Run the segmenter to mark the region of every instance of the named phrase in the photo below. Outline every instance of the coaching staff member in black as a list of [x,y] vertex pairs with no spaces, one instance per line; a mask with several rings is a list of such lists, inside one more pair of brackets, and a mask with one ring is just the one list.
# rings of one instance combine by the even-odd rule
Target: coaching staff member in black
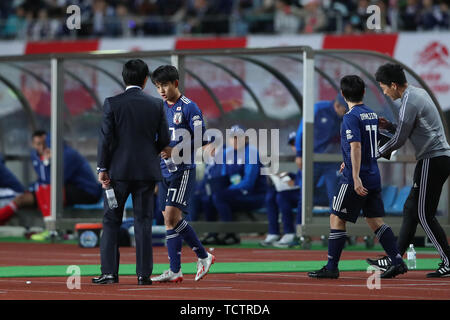
[[160,168],[160,153],[170,142],[169,131],[162,100],[148,95],[142,91],[149,79],[149,69],[145,62],[136,58],[125,63],[122,74],[126,89],[123,93],[106,99],[103,106],[103,115],[99,138],[97,163],[98,179],[104,188],[111,186],[114,190],[118,205],[116,209],[110,209],[105,198],[105,210],[103,220],[103,234],[100,242],[101,264],[101,276],[92,279],[93,283],[100,284],[117,283],[119,279],[118,274],[120,257],[118,239],[119,231],[122,221],[124,205],[129,195],[132,195],[134,215],[134,226],[136,242],[136,271],[139,285],[146,285],[152,283],[150,279],[153,267],[152,235],[153,197],[155,183],[162,178]]
[[[375,77],[385,95],[389,96],[392,100],[401,99],[401,106],[399,112],[398,125],[393,124],[380,116],[379,121],[379,126],[392,132],[394,136],[378,150],[381,155],[387,155],[401,147],[409,138],[414,148],[417,161],[414,173],[412,189],[404,205],[403,214],[403,219],[397,243],[400,254],[404,254],[414,237],[419,222],[441,257],[442,262],[436,271],[426,274],[428,278],[450,277],[450,249],[445,232],[435,217],[443,186],[450,174],[450,149],[438,110],[431,98],[425,90],[408,84],[402,67],[397,64],[387,63],[378,68]],[[388,268],[391,263],[390,258],[386,257],[377,260],[367,259],[367,262],[380,268]]]

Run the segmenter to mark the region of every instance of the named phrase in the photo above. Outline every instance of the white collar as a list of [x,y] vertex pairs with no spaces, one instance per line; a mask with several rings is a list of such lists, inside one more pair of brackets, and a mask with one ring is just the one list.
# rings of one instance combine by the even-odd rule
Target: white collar
[[133,88],[138,88],[142,90],[143,89],[139,86],[133,85],[129,85],[131,86],[127,86],[125,90],[127,90]]

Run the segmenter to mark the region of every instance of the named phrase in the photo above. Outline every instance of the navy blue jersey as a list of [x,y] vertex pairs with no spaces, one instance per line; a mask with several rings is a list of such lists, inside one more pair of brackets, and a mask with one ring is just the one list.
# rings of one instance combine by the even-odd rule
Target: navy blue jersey
[[348,112],[344,116],[341,128],[341,146],[345,167],[343,173],[342,182],[353,186],[352,168],[350,146],[351,142],[361,142],[361,158],[360,177],[364,187],[371,190],[381,188],[381,182],[379,169],[377,163],[378,149],[377,142],[379,134],[378,131],[378,115],[365,105],[361,104],[354,107]]
[[[175,133],[177,129],[183,129],[188,130],[192,138],[191,143],[191,159],[190,163],[185,163],[177,164],[178,170],[176,171],[196,168],[195,167],[194,154],[195,154],[194,145],[194,131],[196,127],[201,126],[201,131],[202,137],[198,137],[201,139],[206,130],[201,111],[195,102],[182,95],[174,105],[169,105],[165,100],[164,106],[171,138],[169,146],[174,147],[183,140],[180,136],[177,140]],[[161,158],[161,169],[163,176],[167,178],[173,175],[167,169],[165,162]],[[203,140],[201,144],[205,144]]]
[[[63,164],[64,184],[71,184],[83,190],[88,193],[96,196],[100,196],[102,191],[101,185],[98,182],[91,167],[86,159],[77,151],[69,146],[64,141],[63,146]],[[51,173],[50,164],[44,164],[41,156],[33,149],[31,153],[31,157],[32,163],[38,178],[37,183],[40,184],[50,184],[50,171]],[[48,147],[51,147],[50,135],[46,139],[46,143]]]
[[[337,146],[337,142],[339,141],[339,127],[341,119],[334,109],[334,100],[329,101],[320,101],[314,104],[314,153],[326,153],[332,151],[333,145]],[[302,157],[302,147],[303,125],[303,121],[300,121],[297,131],[295,143],[296,150],[296,154],[298,157]]]
[[[236,150],[232,148],[227,148],[225,151],[225,156],[226,164],[222,166],[222,175],[227,175],[232,181],[235,177],[237,180],[233,182],[229,189],[237,189],[255,192],[264,192],[266,188],[266,177],[260,174],[262,166],[257,148],[247,143],[244,152]],[[251,164],[251,160],[253,157],[257,160],[257,164]]]
[[0,188],[11,189],[13,190],[17,193],[23,193],[25,190],[23,186],[10,170],[5,166],[1,153],[0,155]]

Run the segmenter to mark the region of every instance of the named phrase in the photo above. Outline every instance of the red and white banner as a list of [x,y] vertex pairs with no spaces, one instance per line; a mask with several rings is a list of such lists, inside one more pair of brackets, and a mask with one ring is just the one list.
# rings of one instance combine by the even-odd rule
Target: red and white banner
[[[272,36],[258,35],[243,37],[209,37],[199,38],[155,37],[119,39],[108,39],[68,41],[35,42],[5,41],[0,42],[0,55],[14,55],[48,53],[104,51],[108,52],[123,51],[178,50],[270,47],[307,45],[315,49],[348,49],[373,50],[393,57],[408,66],[419,75],[432,90],[444,110],[450,110],[450,33],[446,32],[436,33],[407,33],[385,34],[343,35],[276,35]],[[215,89],[221,87],[227,88],[224,94],[227,98],[223,108],[228,110],[248,99],[245,93],[233,89],[235,85],[224,72],[205,65],[205,73],[207,82]],[[373,73],[382,60],[374,58],[353,61]],[[192,84],[191,94],[207,100],[211,98],[202,89],[194,89],[198,83],[194,78],[188,78],[188,82]],[[279,112],[289,114],[288,102],[271,94],[267,95],[275,99],[273,103],[280,108]],[[271,83],[266,86],[262,85],[255,88],[256,92],[263,95],[266,90],[276,90],[277,83]],[[250,70],[242,65],[237,65],[235,71],[239,74],[245,73],[249,75]],[[338,71],[332,63],[328,62],[327,68],[335,73],[345,72],[341,67]],[[253,73],[253,77],[263,80],[265,75]],[[218,111],[211,109],[210,113],[216,115]],[[412,84],[417,84],[413,79],[409,79]],[[287,74],[293,70],[286,70]],[[319,97],[325,94],[326,89]],[[212,100],[207,103],[212,105]],[[318,64],[324,63],[318,60]]]
[[396,46],[394,57],[406,65],[412,68],[425,82],[430,88],[438,100],[441,106],[445,110],[450,110],[450,38],[449,34],[433,33],[429,34],[421,34],[420,39],[413,34],[406,34],[400,36]]

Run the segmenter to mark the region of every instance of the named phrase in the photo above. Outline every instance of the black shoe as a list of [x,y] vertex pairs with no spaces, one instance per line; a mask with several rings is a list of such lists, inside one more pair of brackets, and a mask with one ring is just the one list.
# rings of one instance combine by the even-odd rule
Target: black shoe
[[339,269],[333,270],[328,270],[325,265],[324,267],[319,270],[310,272],[308,274],[309,277],[314,278],[320,278],[337,279],[339,276]]
[[377,259],[373,259],[367,258],[366,261],[368,264],[377,268],[384,272],[385,271],[392,265],[391,259],[387,256],[384,256],[384,257]]
[[220,242],[216,233],[208,233],[202,240],[201,238],[201,243],[204,245],[212,245],[219,244]]
[[152,279],[151,281],[150,276],[145,277],[141,276],[138,276],[138,285],[152,285]]
[[445,266],[444,262],[439,263],[439,267],[435,272],[429,273],[425,276],[428,278],[437,278],[446,277],[450,277],[450,267]]
[[240,243],[240,239],[236,234],[232,233],[229,233],[225,235],[225,237],[219,240],[221,245],[233,245],[238,244]]
[[406,273],[409,270],[404,262],[399,263],[401,264],[395,265],[391,265],[391,266],[387,268],[387,270],[380,275],[380,278],[385,279],[389,278],[393,278],[398,275]]
[[97,284],[107,284],[118,283],[119,281],[118,275],[112,274],[103,274],[99,277],[97,277],[92,279],[92,283]]

